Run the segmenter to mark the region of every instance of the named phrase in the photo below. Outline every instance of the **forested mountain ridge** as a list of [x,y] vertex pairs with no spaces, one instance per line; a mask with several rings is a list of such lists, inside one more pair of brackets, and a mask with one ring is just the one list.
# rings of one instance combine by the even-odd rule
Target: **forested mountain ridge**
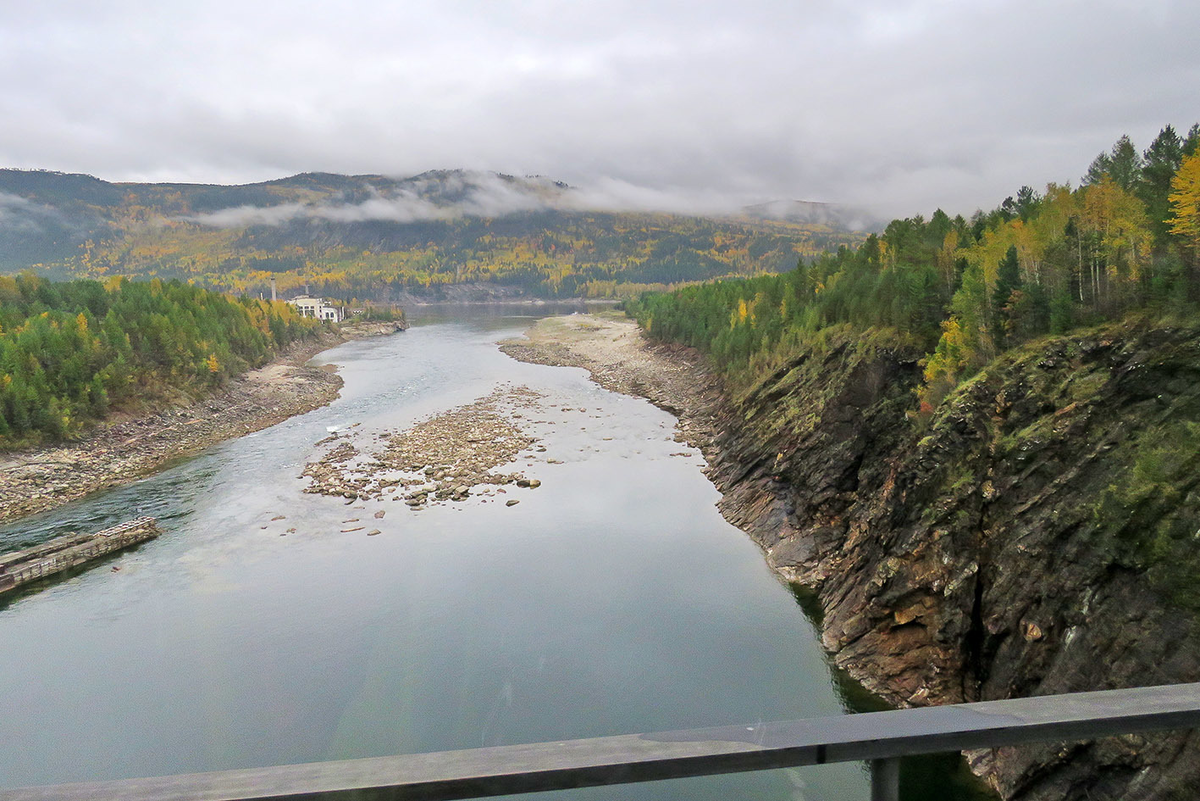
[[283,292],[304,288],[333,297],[390,299],[404,292],[437,296],[440,289],[457,284],[477,284],[542,296],[611,296],[633,292],[641,285],[668,285],[729,275],[753,275],[792,269],[799,259],[863,241],[863,234],[843,226],[841,211],[805,207],[812,222],[773,218],[761,208],[735,218],[709,218],[674,214],[594,210],[615,207],[614,203],[549,179],[455,170],[430,172],[409,178],[311,173],[243,186],[111,183],[88,176],[38,171],[0,170],[0,270],[14,272],[28,268],[58,278],[102,278],[114,275],[179,278],[224,291],[266,293],[273,277]]

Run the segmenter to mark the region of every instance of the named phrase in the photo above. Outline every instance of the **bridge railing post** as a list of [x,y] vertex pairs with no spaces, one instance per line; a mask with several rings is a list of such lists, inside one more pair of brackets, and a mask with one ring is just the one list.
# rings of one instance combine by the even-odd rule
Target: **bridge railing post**
[[870,760],[871,801],[899,801],[899,790],[900,758],[895,758]]

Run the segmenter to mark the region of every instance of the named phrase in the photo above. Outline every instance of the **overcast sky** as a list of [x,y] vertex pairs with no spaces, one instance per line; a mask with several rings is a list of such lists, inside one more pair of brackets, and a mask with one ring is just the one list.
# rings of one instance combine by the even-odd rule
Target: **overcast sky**
[[453,166],[539,175],[685,209],[785,198],[864,204],[891,215],[991,208],[1022,185],[1078,180],[1092,158],[1125,132],[1143,149],[1165,123],[1184,129],[1200,119],[1200,1],[1006,0],[809,2],[802,0],[479,1],[421,0],[135,2],[131,0],[0,0],[0,166],[86,172],[105,179],[245,183],[309,171],[406,175]]

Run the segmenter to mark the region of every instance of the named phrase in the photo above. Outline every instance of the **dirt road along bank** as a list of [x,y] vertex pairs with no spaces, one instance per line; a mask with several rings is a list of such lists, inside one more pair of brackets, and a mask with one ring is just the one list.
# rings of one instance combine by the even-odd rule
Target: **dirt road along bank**
[[0,524],[51,509],[101,489],[125,484],[159,470],[172,460],[201,451],[219,442],[254,432],[325,405],[337,398],[343,381],[333,371],[304,366],[315,354],[349,340],[382,335],[401,330],[398,323],[368,323],[344,327],[317,340],[294,344],[268,364],[230,382],[215,393],[162,410],[102,424],[77,441],[46,448],[0,455]]

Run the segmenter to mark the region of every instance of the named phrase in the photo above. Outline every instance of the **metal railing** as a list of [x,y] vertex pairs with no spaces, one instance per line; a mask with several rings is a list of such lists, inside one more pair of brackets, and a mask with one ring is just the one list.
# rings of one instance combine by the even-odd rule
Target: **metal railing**
[[1200,683],[919,708],[782,722],[363,759],[174,776],[0,790],[0,801],[96,801],[101,798],[128,801],[248,801],[252,799],[319,799],[323,801],[369,801],[462,799],[852,761],[870,762],[873,801],[895,801],[898,797],[899,757],[1048,741],[1072,741],[1158,730],[1200,727]]

